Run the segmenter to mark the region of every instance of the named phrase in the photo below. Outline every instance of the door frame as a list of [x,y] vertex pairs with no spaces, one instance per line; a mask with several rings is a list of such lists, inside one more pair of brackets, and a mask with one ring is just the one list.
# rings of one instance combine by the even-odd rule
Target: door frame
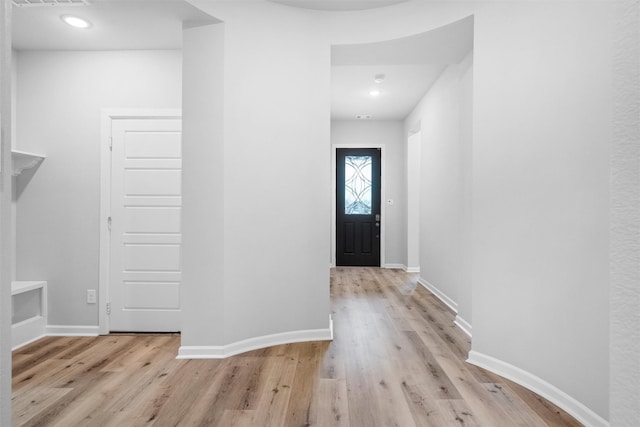
[[336,177],[337,167],[336,162],[338,148],[363,148],[380,149],[381,153],[380,202],[380,213],[381,217],[380,226],[380,267],[385,269],[385,264],[386,218],[385,210],[386,204],[386,149],[385,144],[332,144],[331,154],[332,176],[332,183],[331,187],[332,191],[331,204],[331,252],[330,267],[336,267],[336,198],[337,188]]
[[182,119],[182,113],[180,109],[101,109],[101,130],[100,153],[101,164],[100,185],[99,263],[98,311],[98,333],[102,335],[109,334],[109,317],[107,313],[107,304],[110,300],[109,296],[111,236],[108,221],[111,214],[111,135],[113,120],[160,119]]

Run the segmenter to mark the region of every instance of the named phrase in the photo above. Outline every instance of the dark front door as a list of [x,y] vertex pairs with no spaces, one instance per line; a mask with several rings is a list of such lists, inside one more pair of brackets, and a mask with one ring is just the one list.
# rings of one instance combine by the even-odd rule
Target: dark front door
[[341,266],[380,266],[380,197],[381,153],[380,149],[360,148],[336,149],[336,198],[336,265]]

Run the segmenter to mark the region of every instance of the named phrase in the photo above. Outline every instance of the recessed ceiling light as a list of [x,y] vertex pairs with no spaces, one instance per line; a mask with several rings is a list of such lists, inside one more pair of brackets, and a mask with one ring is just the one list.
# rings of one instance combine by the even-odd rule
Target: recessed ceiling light
[[374,76],[374,82],[379,84],[383,82],[385,79],[385,75],[383,74],[378,74]]
[[70,15],[65,15],[61,16],[61,18],[64,22],[71,26],[75,28],[84,29],[90,28],[91,27],[91,23],[85,19]]
[[363,120],[368,120],[372,119],[372,115],[368,114],[358,114],[360,115],[356,115],[356,119]]
[[374,89],[369,92],[369,96],[376,97],[380,95],[380,91],[376,89]]

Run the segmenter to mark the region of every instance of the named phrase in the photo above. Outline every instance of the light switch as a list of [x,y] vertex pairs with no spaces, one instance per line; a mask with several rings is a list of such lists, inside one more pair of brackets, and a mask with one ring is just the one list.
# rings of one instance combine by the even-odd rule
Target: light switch
[[95,304],[98,302],[96,301],[97,297],[96,290],[92,289],[88,290],[87,291],[87,303],[90,304]]

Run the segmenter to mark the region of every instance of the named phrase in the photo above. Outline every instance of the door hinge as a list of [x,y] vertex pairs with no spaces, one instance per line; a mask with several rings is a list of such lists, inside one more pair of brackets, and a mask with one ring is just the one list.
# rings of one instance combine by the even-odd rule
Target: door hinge
[[110,315],[111,313],[111,304],[112,303],[108,302],[106,304],[106,311],[107,315]]
[[111,137],[109,137],[109,150],[112,151],[113,145],[113,138]]
[[112,219],[110,215],[107,220],[108,230],[111,231],[112,221]]

